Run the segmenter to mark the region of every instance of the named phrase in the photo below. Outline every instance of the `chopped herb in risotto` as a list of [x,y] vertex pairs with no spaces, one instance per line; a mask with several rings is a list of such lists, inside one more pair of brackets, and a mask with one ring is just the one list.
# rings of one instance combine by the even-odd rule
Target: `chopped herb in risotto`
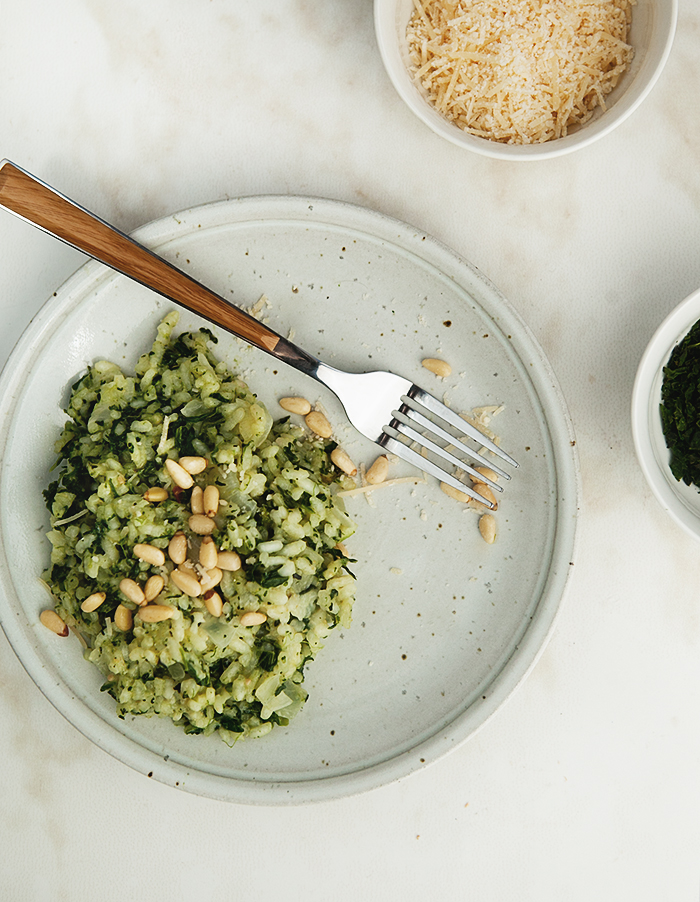
[[85,641],[84,655],[104,676],[103,689],[115,699],[118,715],[159,715],[171,719],[188,733],[220,733],[228,743],[238,736],[259,736],[289,721],[305,703],[304,671],[334,627],[350,625],[355,583],[343,543],[355,530],[335,491],[345,478],[329,460],[336,445],[284,420],[275,422],[255,396],[210,350],[213,336],[207,329],[172,337],[178,315],[171,313],[161,323],[151,351],[140,359],[132,376],[106,360],[95,363],[73,387],[67,412],[69,418],[57,445],[61,475],[44,493],[51,516],[51,564],[44,577],[55,599],[55,612],[41,618],[57,634],[62,621]]

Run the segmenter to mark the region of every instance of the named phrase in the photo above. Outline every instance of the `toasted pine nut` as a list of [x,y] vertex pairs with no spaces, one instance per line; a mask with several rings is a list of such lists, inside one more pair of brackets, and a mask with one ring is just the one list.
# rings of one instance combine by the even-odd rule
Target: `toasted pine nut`
[[145,603],[145,595],[140,585],[132,579],[126,578],[121,580],[119,587],[121,591],[129,600],[138,605]]
[[[491,469],[487,467],[482,466],[478,466],[474,468],[477,473],[481,476],[494,482],[498,482],[498,475]],[[472,476],[472,483],[480,483],[480,480],[476,476]]]
[[207,609],[212,616],[217,617],[221,615],[223,608],[223,602],[219,593],[212,589],[206,592],[203,597],[204,602]]
[[173,619],[176,615],[175,609],[167,605],[162,605],[150,604],[139,609],[137,615],[143,622],[152,623],[161,622],[168,619]]
[[85,612],[93,612],[106,600],[106,592],[96,592],[87,597],[81,604],[81,610]]
[[144,587],[144,594],[147,602],[149,602],[156,598],[161,592],[163,590],[165,582],[164,578],[160,575],[154,575],[148,579]]
[[137,543],[133,549],[135,556],[141,560],[154,566],[162,566],[165,562],[165,555],[163,551],[155,546],[149,544]]
[[145,500],[152,503],[159,502],[166,500],[169,496],[168,490],[162,487],[156,486],[147,489],[143,496]]
[[427,358],[422,360],[423,367],[432,372],[439,377],[444,378],[450,375],[452,371],[451,366],[444,360],[433,358]]
[[193,514],[203,514],[204,512],[203,490],[201,486],[195,485],[192,490],[190,498],[190,507]]
[[489,544],[494,544],[496,537],[496,519],[490,514],[484,514],[480,517],[478,525],[481,535],[485,542]]
[[178,565],[184,562],[187,556],[187,539],[184,533],[178,531],[171,539],[169,543],[168,550],[169,556],[174,563]]
[[217,566],[218,555],[218,551],[214,542],[211,536],[205,536],[202,540],[199,551],[199,563],[206,569],[210,569]]
[[285,410],[291,413],[306,416],[311,410],[311,405],[309,401],[302,397],[284,397],[279,400],[279,405]]
[[196,475],[204,471],[208,465],[208,461],[204,457],[198,456],[183,456],[178,459],[179,465],[185,470],[192,475]]
[[341,447],[336,447],[331,453],[330,457],[333,463],[342,471],[351,476],[355,476],[357,472],[357,468],[346,452]]
[[191,530],[198,535],[210,535],[214,530],[216,525],[214,520],[204,515],[197,514],[193,514],[189,519],[188,523]]
[[[488,501],[492,503],[492,507],[489,509],[493,511],[497,510],[498,506],[497,502],[492,490],[484,483],[478,483],[473,486],[475,492]],[[483,509],[486,505],[476,499],[472,499],[471,503],[479,509]]]
[[170,578],[174,585],[185,594],[191,597],[196,597],[201,595],[202,589],[200,582],[193,573],[179,569],[175,569],[170,573]]
[[333,432],[332,427],[325,415],[318,410],[313,410],[306,415],[305,420],[307,427],[313,432],[323,438],[330,438]]
[[258,625],[265,622],[267,619],[267,615],[261,611],[246,611],[240,617],[240,622],[241,626],[251,626]]
[[241,568],[241,559],[237,552],[233,551],[219,551],[218,553],[217,566],[222,570],[234,572]]
[[168,458],[165,462],[165,467],[174,483],[182,489],[190,489],[194,483],[192,476],[175,460]]
[[40,622],[47,628],[57,635],[63,637],[68,636],[69,630],[66,624],[60,616],[53,609],[48,609],[41,612],[40,617]]
[[365,475],[366,482],[371,485],[376,485],[385,481],[388,475],[389,463],[386,455],[379,455],[367,471]]
[[120,630],[125,632],[131,630],[133,623],[133,615],[131,610],[122,604],[119,604],[114,613],[114,625]]
[[203,494],[204,514],[211,518],[215,517],[218,511],[220,494],[217,485],[210,484],[204,489]]
[[466,503],[470,501],[470,496],[452,487],[451,485],[441,482],[440,485],[441,490],[447,495],[455,500]]
[[221,569],[217,567],[206,570],[200,581],[202,592],[206,592],[212,589],[220,583],[223,577],[223,573]]

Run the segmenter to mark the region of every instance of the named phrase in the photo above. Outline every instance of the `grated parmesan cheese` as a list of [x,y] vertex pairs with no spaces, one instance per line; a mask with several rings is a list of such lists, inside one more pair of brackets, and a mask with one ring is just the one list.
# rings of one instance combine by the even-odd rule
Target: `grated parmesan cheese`
[[470,134],[508,144],[540,143],[565,136],[572,127],[588,122],[597,106],[605,110],[605,97],[613,90],[632,59],[633,49],[627,42],[633,0],[507,0],[414,0],[414,11],[407,29],[412,74],[439,112]]
[[248,314],[258,319],[265,308],[271,306],[268,298],[264,293],[248,310]]

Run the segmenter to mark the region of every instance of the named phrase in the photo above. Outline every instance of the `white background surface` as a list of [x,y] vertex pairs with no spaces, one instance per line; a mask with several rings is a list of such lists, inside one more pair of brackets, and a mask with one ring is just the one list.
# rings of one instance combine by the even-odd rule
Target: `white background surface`
[[[511,164],[468,155],[437,138],[407,112],[388,82],[375,47],[370,0],[279,0],[272,4],[206,0],[62,0],[4,0],[0,44],[0,156],[9,157],[125,230],[179,209],[220,198],[260,194],[310,194],[357,203],[410,222],[453,247],[491,278],[531,327],[556,371],[573,417],[581,460],[583,496],[576,563],[555,633],[532,674],[505,707],[468,743],[435,765],[401,782],[358,797],[300,808],[252,808],[199,799],[147,780],[88,743],[43,699],[0,634],[0,898],[9,900],[238,899],[465,899],[551,902],[587,900],[698,900],[700,894],[700,548],[660,510],[635,463],[628,406],[637,363],[655,327],[676,304],[700,285],[700,12],[694,0],[681,0],[677,36],[668,66],[643,106],[613,134],[583,151],[549,162]],[[55,288],[83,262],[83,257],[7,214],[0,216],[0,356],[4,361],[26,324]]]

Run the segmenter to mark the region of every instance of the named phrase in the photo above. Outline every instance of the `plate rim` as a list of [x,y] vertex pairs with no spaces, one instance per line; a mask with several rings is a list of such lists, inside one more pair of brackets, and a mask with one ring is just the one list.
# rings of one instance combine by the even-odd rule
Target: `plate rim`
[[[223,216],[220,225],[230,224],[231,211],[284,209],[278,218],[289,220],[305,216],[309,221],[337,225],[335,217],[349,217],[353,227],[373,239],[387,240],[405,250],[409,240],[417,244],[409,250],[425,262],[424,249],[431,246],[434,252],[489,291],[521,334],[520,339],[535,354],[541,377],[556,404],[556,422],[547,414],[545,422],[551,438],[558,482],[568,485],[564,511],[558,511],[554,549],[565,543],[569,559],[561,573],[550,573],[533,618],[517,648],[490,686],[487,696],[464,711],[446,727],[410,749],[362,770],[325,778],[277,783],[254,778],[247,782],[203,772],[183,772],[183,765],[173,764],[118,733],[78,700],[78,706],[72,705],[66,687],[46,679],[40,656],[34,648],[18,650],[24,643],[7,615],[11,608],[5,597],[9,581],[4,567],[0,567],[0,616],[0,621],[8,641],[33,682],[60,713],[89,740],[136,771],[195,794],[245,804],[301,804],[355,795],[397,781],[436,761],[474,736],[519,688],[537,663],[551,636],[564,599],[577,546],[580,487],[580,470],[572,420],[556,376],[531,330],[495,285],[472,263],[438,239],[405,222],[372,209],[344,201],[312,196],[267,194],[221,200],[194,206],[154,219],[131,232],[133,238],[151,248],[160,249],[189,232],[215,228],[215,220]],[[31,350],[56,316],[56,309],[84,286],[117,276],[110,269],[90,259],[56,289],[25,328],[0,373],[0,415],[11,422],[14,407],[6,408],[15,363]],[[248,217],[234,222],[270,221],[271,216]],[[427,261],[444,273],[433,259]]]

